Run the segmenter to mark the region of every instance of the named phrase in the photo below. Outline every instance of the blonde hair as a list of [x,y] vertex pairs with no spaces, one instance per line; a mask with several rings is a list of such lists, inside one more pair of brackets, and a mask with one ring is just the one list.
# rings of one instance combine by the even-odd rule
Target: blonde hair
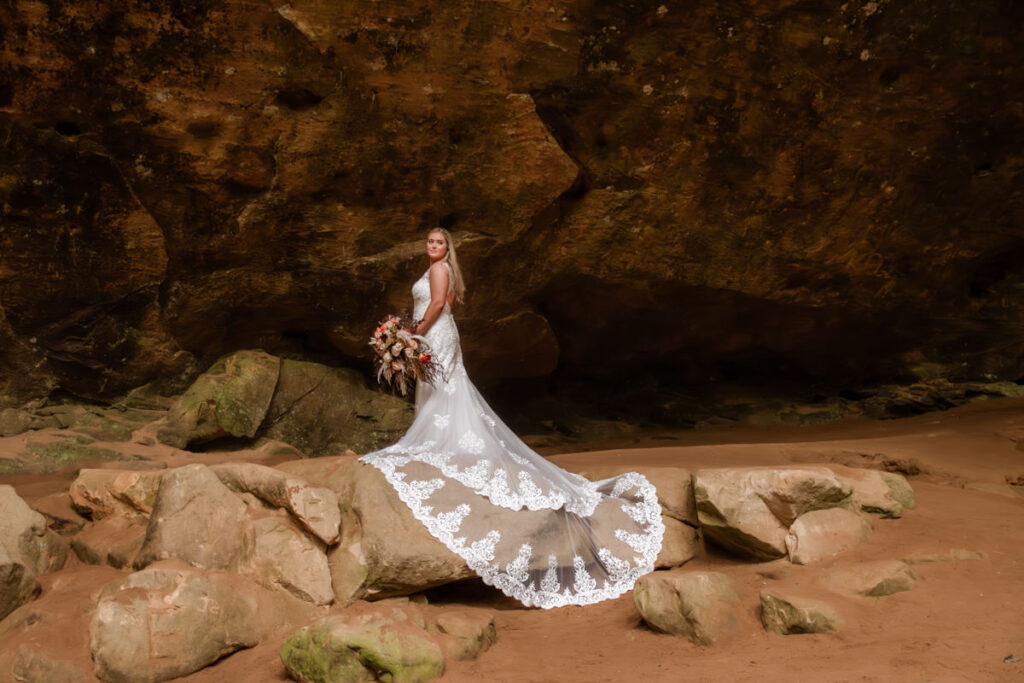
[[461,270],[458,263],[454,242],[450,233],[447,229],[440,227],[435,227],[427,234],[441,233],[446,242],[446,253],[442,261],[449,265],[451,272],[451,276],[450,288],[454,293],[456,302],[462,303],[464,298],[465,290],[465,285]]

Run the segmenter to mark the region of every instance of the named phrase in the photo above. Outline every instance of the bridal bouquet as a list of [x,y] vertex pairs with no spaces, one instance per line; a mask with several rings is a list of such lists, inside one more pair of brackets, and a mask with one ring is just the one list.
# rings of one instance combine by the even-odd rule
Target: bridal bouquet
[[376,354],[377,380],[382,385],[398,391],[405,397],[410,385],[414,385],[416,380],[433,383],[439,372],[438,363],[432,363],[430,349],[423,337],[412,333],[411,324],[406,324],[397,316],[389,315],[375,330],[369,344]]

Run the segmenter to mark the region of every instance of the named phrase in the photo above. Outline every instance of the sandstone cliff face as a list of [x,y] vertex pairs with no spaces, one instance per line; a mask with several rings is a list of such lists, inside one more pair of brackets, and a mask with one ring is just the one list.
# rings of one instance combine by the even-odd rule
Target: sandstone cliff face
[[85,397],[111,398],[152,380],[174,391],[225,350],[257,347],[345,364],[362,357],[366,334],[382,313],[409,307],[408,288],[424,267],[423,230],[438,223],[455,231],[471,292],[458,315],[472,372],[485,381],[578,372],[610,376],[657,365],[676,381],[784,378],[836,389],[930,373],[951,378],[1024,377],[1024,226],[1021,196],[1020,10],[1011,2],[923,2],[597,3],[584,1],[427,3],[303,0],[289,2],[10,2],[0,8],[0,288],[1,392],[13,403],[60,386]]

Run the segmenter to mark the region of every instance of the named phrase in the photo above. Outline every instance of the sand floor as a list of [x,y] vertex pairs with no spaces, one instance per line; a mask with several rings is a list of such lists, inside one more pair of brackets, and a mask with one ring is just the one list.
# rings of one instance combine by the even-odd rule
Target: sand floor
[[[743,602],[741,632],[729,641],[703,648],[679,637],[655,633],[642,624],[629,595],[594,606],[528,610],[475,581],[429,593],[430,600],[486,607],[495,611],[499,642],[473,662],[452,662],[441,680],[449,682],[492,681],[559,683],[614,681],[845,681],[1024,681],[1024,661],[1003,661],[1024,655],[1024,498],[1005,485],[1007,476],[1024,482],[1024,399],[979,402],[946,412],[884,422],[858,421],[808,428],[741,428],[654,434],[586,446],[585,452],[555,455],[554,461],[572,470],[600,464],[668,465],[693,469],[704,467],[825,463],[888,468],[908,472],[919,505],[899,519],[876,519],[874,536],[860,546],[819,564],[792,566],[784,561],[760,564],[738,562],[710,551],[682,568],[719,570],[733,578]],[[918,580],[912,591],[881,598],[850,598],[821,593],[843,616],[844,626],[835,634],[781,636],[765,632],[760,625],[758,591],[766,585],[821,592],[817,579],[831,567],[869,559],[911,559]],[[0,623],[0,652],[12,650],[2,641],[57,645],[66,659],[83,663],[88,657],[88,621],[96,590],[122,573],[110,568],[84,566],[73,558],[65,569],[43,578],[44,595],[32,605],[38,622],[13,631]],[[181,680],[200,682],[242,681],[256,683],[288,680],[276,653],[281,636]],[[28,500],[68,488],[71,475],[0,477]],[[185,464],[180,455],[167,464]]]

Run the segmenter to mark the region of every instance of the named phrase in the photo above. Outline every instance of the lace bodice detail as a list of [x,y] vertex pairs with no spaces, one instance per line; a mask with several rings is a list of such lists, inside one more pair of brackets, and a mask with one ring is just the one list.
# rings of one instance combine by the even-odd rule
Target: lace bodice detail
[[[462,360],[459,334],[447,299],[438,318],[424,336],[426,339],[435,362],[441,365],[443,375],[450,378],[462,364]],[[414,284],[412,290],[414,303],[413,318],[420,321],[423,317],[431,301],[430,282],[430,273],[429,268]]]
[[[431,301],[430,276],[429,268],[414,284],[412,288],[413,300],[414,305],[413,314],[414,319],[419,320],[423,318],[425,312]],[[450,315],[451,311],[449,303],[446,300],[442,315],[446,313]],[[451,288],[451,282],[449,282],[449,291]],[[449,269],[449,277],[452,276]]]
[[[641,474],[629,473],[595,483],[557,467],[528,447],[499,419],[469,379],[463,364],[458,331],[448,302],[424,336],[443,376],[432,384],[417,383],[415,421],[399,442],[361,458],[381,471],[412,512],[436,538],[461,557],[484,581],[526,604],[544,607],[591,603],[614,597],[631,588],[638,577],[651,571],[661,547],[664,526],[655,490]],[[414,317],[421,320],[431,300],[429,270],[413,285]]]

